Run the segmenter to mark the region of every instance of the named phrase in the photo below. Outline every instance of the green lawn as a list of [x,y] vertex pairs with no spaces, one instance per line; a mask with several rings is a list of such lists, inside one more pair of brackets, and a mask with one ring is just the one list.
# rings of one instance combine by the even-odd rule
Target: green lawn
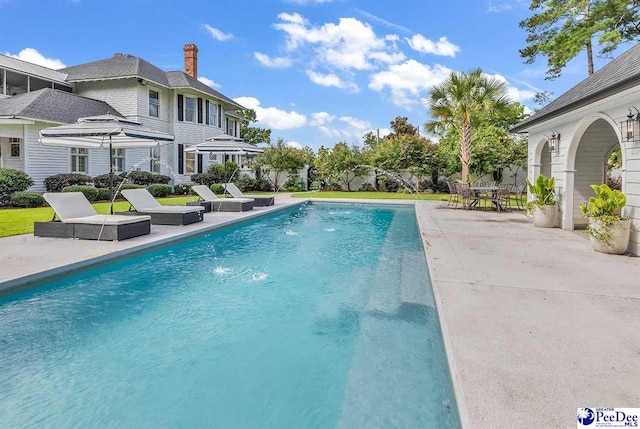
[[[50,221],[53,217],[54,211],[49,207],[42,207],[28,209],[12,208],[0,209],[0,237],[32,233],[33,231],[33,225],[35,221]],[[196,196],[182,196],[178,197],[160,198],[157,200],[164,205],[184,205],[188,202],[197,200]],[[99,213],[106,214],[109,212],[109,202],[93,203],[93,205]],[[114,211],[127,211],[130,205],[125,201],[117,201],[114,205]]]
[[386,192],[357,192],[335,191],[321,191],[319,192],[314,192],[296,193],[291,196],[298,198],[341,198],[364,199],[385,199],[408,200],[424,200],[447,201],[449,200],[449,194],[410,194]]

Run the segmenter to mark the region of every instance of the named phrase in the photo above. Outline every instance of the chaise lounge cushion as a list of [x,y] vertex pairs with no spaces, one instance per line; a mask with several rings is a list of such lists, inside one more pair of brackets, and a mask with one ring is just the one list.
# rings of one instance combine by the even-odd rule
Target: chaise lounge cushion
[[[218,201],[223,202],[227,200],[219,198],[210,188],[205,185],[196,185],[191,188],[204,201]],[[233,198],[233,201],[238,202],[254,202],[254,198]]]
[[122,194],[138,212],[145,213],[189,213],[203,211],[203,207],[171,206],[163,206],[145,189],[130,189],[128,190],[123,190]]
[[125,222],[125,216],[109,215],[99,215],[91,204],[81,192],[68,192],[66,193],[44,193],[43,197],[52,208],[62,223],[75,223],[105,225],[119,225],[151,220],[149,216],[141,216],[127,217]]

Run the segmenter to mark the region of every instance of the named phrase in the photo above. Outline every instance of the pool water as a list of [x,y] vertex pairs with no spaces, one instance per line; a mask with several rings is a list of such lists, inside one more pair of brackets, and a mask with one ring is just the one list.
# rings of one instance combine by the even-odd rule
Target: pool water
[[0,427],[52,427],[148,428],[162,427],[259,428],[376,428],[460,427],[458,414],[423,250],[413,207],[324,204],[305,204],[251,222],[70,275],[29,290],[0,297]]

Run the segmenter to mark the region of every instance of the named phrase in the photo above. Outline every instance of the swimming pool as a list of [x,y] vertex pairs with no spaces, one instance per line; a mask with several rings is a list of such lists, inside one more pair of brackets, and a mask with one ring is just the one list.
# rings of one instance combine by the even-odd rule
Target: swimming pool
[[313,203],[293,208],[247,223],[57,279],[36,288],[0,297],[0,427],[188,427],[253,428],[460,427],[459,420],[426,264],[413,207]]

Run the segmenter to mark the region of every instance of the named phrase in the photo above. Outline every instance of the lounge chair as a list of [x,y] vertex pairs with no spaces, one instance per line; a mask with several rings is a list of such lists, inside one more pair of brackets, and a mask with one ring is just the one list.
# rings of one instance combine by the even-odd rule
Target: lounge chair
[[238,198],[224,199],[218,198],[216,194],[211,189],[205,185],[196,185],[191,188],[201,199],[203,201],[199,201],[188,203],[188,205],[199,205],[205,207],[207,211],[238,212],[242,212],[252,210],[254,206],[254,199],[250,198]]
[[163,206],[145,189],[128,189],[120,192],[127,200],[135,211],[124,212],[119,214],[143,214],[151,216],[151,224],[166,225],[186,225],[202,221],[204,208],[200,207],[174,206]]
[[228,193],[232,195],[233,198],[249,198],[254,199],[254,206],[257,207],[269,206],[274,204],[275,195],[266,195],[262,196],[252,195],[246,195],[233,183],[227,183],[223,185]]
[[[117,241],[144,235],[150,234],[151,217],[144,216],[100,215],[81,192],[69,192],[65,193],[44,193],[44,198],[54,211],[54,219],[49,222],[34,222],[34,235],[40,237],[75,238],[96,240]],[[60,220],[55,221],[56,217]]]

